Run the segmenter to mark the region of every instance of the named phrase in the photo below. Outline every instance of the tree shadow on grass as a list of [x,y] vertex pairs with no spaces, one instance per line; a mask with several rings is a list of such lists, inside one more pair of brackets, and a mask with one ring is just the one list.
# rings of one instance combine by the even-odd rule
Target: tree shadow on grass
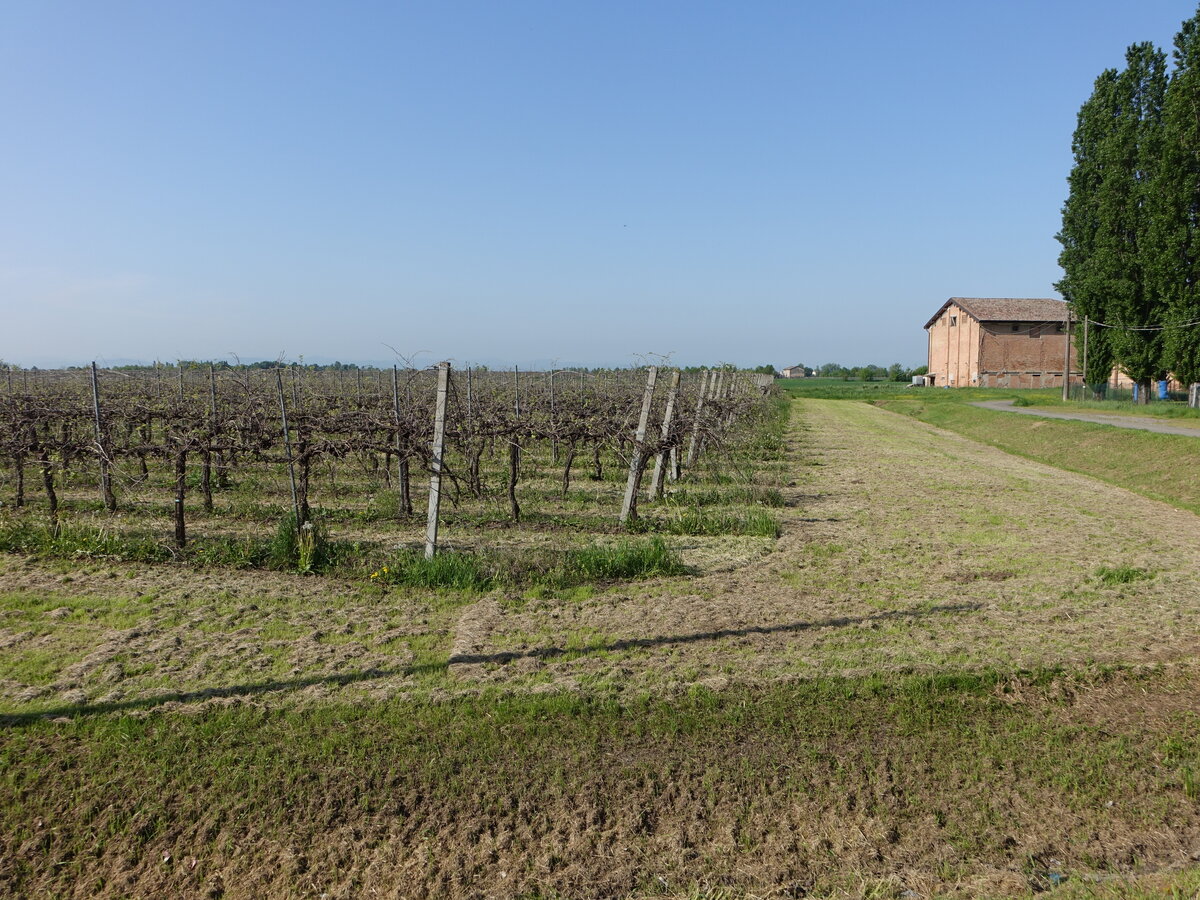
[[839,617],[815,621],[725,629],[687,634],[619,640],[582,648],[544,647],[526,650],[454,655],[444,662],[426,663],[392,669],[369,669],[360,671],[166,693],[122,701],[64,706],[35,712],[0,714],[0,726],[13,727],[58,718],[70,719],[135,710],[147,710],[172,703],[190,703],[218,699],[251,697],[279,691],[292,691],[319,685],[339,687],[386,678],[448,671],[450,666],[491,663],[508,663],[522,658],[551,659],[566,656],[574,658],[598,653],[681,645],[739,637],[793,633],[823,628],[845,628],[869,623],[922,618],[938,615],[974,612],[982,608],[980,603],[962,603],[932,606],[919,609],[882,612],[860,617]]

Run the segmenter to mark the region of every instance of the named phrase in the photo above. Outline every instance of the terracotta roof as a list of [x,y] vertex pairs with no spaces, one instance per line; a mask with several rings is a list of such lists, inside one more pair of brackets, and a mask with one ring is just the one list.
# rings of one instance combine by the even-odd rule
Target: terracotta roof
[[1065,301],[1048,298],[970,298],[952,297],[941,306],[924,327],[929,328],[941,315],[950,304],[956,304],[980,322],[997,321],[1032,322],[1062,322],[1066,320],[1067,308]]

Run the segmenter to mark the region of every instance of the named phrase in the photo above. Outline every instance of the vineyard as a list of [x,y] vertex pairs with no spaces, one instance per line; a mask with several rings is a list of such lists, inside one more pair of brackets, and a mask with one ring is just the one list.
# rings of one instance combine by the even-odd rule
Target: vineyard
[[[336,566],[369,567],[399,550],[403,558],[432,557],[440,549],[477,551],[508,547],[515,532],[545,549],[569,546],[581,537],[643,533],[774,535],[778,524],[759,507],[777,505],[778,492],[755,483],[755,459],[747,444],[763,440],[772,409],[763,380],[724,368],[685,374],[658,370],[520,372],[454,371],[445,363],[429,369],[314,371],[295,366],[272,369],[195,367],[125,371],[96,369],[9,372],[0,400],[0,550],[63,556],[319,570]],[[740,513],[720,512],[722,501],[743,501]],[[395,566],[373,571],[377,579],[395,575]]]

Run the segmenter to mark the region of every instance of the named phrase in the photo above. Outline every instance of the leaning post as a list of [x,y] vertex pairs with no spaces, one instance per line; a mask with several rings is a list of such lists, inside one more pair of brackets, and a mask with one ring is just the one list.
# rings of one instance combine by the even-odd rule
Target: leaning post
[[668,448],[667,443],[670,437],[673,422],[674,410],[680,382],[680,373],[677,369],[673,374],[669,389],[661,432],[662,447],[657,455],[649,495],[650,499],[659,499],[663,496],[664,482],[664,475],[668,467],[668,461],[674,453],[674,446]]
[[639,486],[645,466],[644,444],[657,376],[657,366],[650,366],[648,370],[646,386],[632,453],[631,453],[629,474],[619,521],[623,524],[637,517],[636,505]]
[[445,438],[446,411],[450,370],[450,362],[441,362],[438,366],[438,376],[431,461],[431,473],[428,506],[425,558],[432,559],[436,553],[439,519],[440,494]]

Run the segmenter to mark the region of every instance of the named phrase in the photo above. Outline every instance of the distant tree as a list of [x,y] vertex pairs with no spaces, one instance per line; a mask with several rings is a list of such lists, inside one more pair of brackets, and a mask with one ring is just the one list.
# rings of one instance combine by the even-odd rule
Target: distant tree
[[896,382],[901,382],[907,380],[907,372],[901,364],[897,363],[893,363],[888,367],[887,374],[889,380]]

